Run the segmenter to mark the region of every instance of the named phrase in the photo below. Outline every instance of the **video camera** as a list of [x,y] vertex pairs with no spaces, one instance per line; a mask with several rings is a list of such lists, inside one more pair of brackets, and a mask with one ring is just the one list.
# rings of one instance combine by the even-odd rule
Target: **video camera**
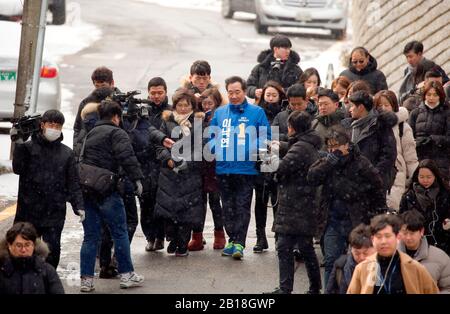
[[23,116],[15,122],[13,123],[13,127],[17,129],[18,133],[22,135],[24,139],[28,138],[31,134],[36,133],[40,131],[41,115],[39,114],[35,114],[31,115]]
[[123,110],[123,117],[139,118],[137,117],[144,118],[149,118],[149,105],[153,105],[151,101],[147,99],[139,99],[134,97],[142,93],[138,90],[133,90],[135,91],[131,91],[124,93],[120,93],[116,92],[111,95],[112,100],[120,104]]
[[280,70],[282,65],[282,62],[280,58],[278,58],[273,62],[271,62],[271,65],[273,69],[277,69]]

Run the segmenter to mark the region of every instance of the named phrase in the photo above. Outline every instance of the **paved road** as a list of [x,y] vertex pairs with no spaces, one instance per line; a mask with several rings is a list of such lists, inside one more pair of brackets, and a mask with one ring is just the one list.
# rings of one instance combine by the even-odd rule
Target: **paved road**
[[[102,29],[103,38],[75,55],[65,57],[61,63],[61,75],[63,87],[70,90],[74,95],[63,110],[75,114],[79,103],[91,90],[90,73],[98,66],[104,65],[113,68],[116,84],[121,90],[141,89],[145,95],[147,82],[151,77],[160,76],[165,78],[169,87],[169,94],[179,86],[182,79],[188,75],[190,64],[197,59],[207,59],[212,66],[212,79],[222,86],[225,78],[232,75],[247,77],[255,63],[257,54],[269,46],[270,35],[256,35],[251,20],[224,20],[215,12],[168,8],[129,0],[101,0],[97,1],[79,0],[83,20],[97,25]],[[278,285],[278,266],[274,245],[273,235],[270,231],[272,216],[270,208],[267,226],[270,248],[267,252],[259,255],[252,253],[251,249],[255,242],[255,225],[252,217],[244,261],[237,261],[219,256],[221,252],[212,250],[213,232],[212,218],[209,212],[205,228],[206,249],[200,252],[192,252],[188,258],[177,258],[164,252],[154,253],[145,253],[145,239],[139,226],[132,244],[132,254],[136,271],[146,276],[145,287],[128,291],[118,290],[118,280],[96,280],[96,293],[258,293],[271,290]],[[82,229],[72,211],[68,209],[68,218],[63,232],[61,264],[58,269],[68,293],[78,293],[77,286],[80,248],[83,235]],[[306,61],[316,57],[336,42],[325,36],[312,36],[306,37],[292,37],[294,48]],[[304,265],[300,264],[296,274],[295,293],[302,293],[307,290],[308,284]],[[1,234],[11,225],[12,217],[0,222]]]

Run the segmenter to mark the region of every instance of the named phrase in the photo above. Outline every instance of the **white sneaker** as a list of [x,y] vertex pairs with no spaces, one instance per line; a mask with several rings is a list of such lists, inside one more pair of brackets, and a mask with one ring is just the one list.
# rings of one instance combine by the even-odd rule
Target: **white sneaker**
[[134,272],[131,272],[127,273],[121,274],[120,284],[120,288],[122,289],[126,289],[128,288],[141,286],[141,285],[144,281],[144,277],[139,275]]
[[81,277],[80,293],[81,292],[91,292],[95,290],[93,281],[93,277]]

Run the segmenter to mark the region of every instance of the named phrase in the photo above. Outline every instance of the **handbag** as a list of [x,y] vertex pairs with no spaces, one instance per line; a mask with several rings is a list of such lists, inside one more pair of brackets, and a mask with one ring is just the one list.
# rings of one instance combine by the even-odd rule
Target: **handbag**
[[114,191],[116,187],[117,175],[113,172],[107,169],[89,164],[83,163],[83,158],[87,136],[86,136],[84,140],[79,159],[78,167],[80,180],[80,184],[82,187],[84,192],[91,193],[93,192],[100,195],[104,197],[110,195]]

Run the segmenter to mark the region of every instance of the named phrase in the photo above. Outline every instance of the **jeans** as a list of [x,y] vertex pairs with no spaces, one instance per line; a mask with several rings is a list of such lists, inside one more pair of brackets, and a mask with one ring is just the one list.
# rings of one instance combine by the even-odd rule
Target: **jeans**
[[295,269],[295,263],[293,249],[294,247],[298,247],[304,258],[306,268],[309,281],[309,290],[313,292],[319,293],[321,288],[321,279],[319,263],[313,246],[313,237],[294,235],[282,234],[278,233],[277,252],[279,263],[279,288],[285,292],[291,293],[293,289]]
[[195,226],[193,228],[193,232],[197,233],[199,232],[203,232],[204,228],[205,218],[206,220],[207,205],[209,200],[209,205],[211,210],[214,224],[214,230],[222,230],[224,225],[223,218],[223,213],[222,206],[220,202],[220,196],[219,192],[213,192],[209,193],[203,192],[203,198],[204,206],[201,219],[202,222],[201,225]]
[[256,229],[265,229],[266,225],[267,217],[267,208],[270,195],[272,205],[273,213],[274,217],[277,209],[278,191],[278,185],[272,180],[267,180],[264,178],[257,178],[262,180],[255,183],[255,213]]
[[229,241],[236,244],[240,244],[245,247],[246,238],[251,214],[251,205],[254,183],[254,176],[250,175],[233,175],[222,175],[218,176],[219,182],[220,193],[222,201],[223,211],[225,222],[225,228],[229,237]]
[[132,264],[126,219],[125,209],[122,199],[118,193],[114,193],[100,201],[96,201],[85,199],[85,204],[86,217],[83,222],[84,236],[80,254],[81,272],[81,276],[93,277],[94,273],[97,247],[100,240],[101,232],[101,221],[103,220],[107,225],[111,233],[114,244],[115,255],[117,259],[119,273],[126,273],[134,270]]
[[39,237],[42,237],[42,239],[48,246],[50,251],[46,261],[56,269],[57,269],[60,260],[61,244],[61,235],[63,230],[64,224],[60,226],[45,227],[41,227],[35,226],[36,230]]
[[334,263],[340,256],[346,253],[348,245],[348,237],[352,229],[352,222],[348,219],[343,219],[339,221],[330,219],[326,227],[323,238],[324,242],[324,253],[325,275],[324,273],[325,280],[324,284],[327,285],[329,277],[332,271]]

